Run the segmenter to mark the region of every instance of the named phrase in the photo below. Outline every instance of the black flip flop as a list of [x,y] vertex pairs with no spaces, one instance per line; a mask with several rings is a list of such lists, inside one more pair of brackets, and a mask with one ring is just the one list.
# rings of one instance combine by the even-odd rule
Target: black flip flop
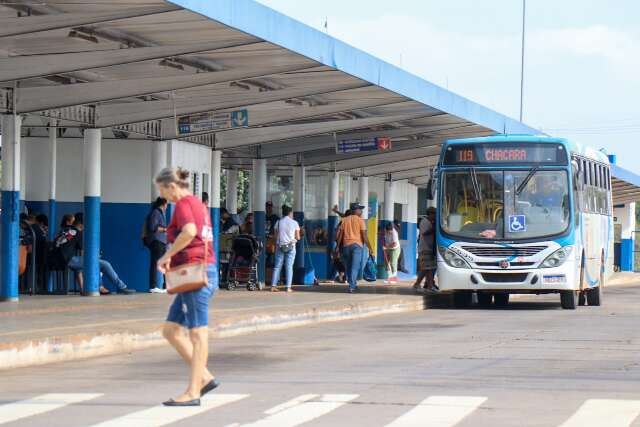
[[201,397],[217,388],[220,384],[216,379],[212,379],[211,381],[204,386],[202,388],[200,392]]
[[201,403],[199,397],[198,399],[194,399],[189,401],[180,402],[174,401],[176,400],[171,399],[163,403],[164,406],[175,407],[185,407],[200,406]]

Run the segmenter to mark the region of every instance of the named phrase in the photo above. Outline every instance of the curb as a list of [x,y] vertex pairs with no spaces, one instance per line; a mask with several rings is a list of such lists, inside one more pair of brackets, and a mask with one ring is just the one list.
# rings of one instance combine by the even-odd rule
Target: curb
[[[167,344],[161,335],[160,324],[137,331],[100,335],[82,334],[48,338],[44,340],[26,340],[0,345],[0,371],[7,369],[18,368],[118,354],[161,346]],[[412,298],[388,302],[353,303],[342,306],[319,307],[298,311],[281,311],[270,313],[228,317],[212,321],[210,327],[210,339],[232,337],[260,332],[279,330],[316,324],[366,318],[380,315],[424,310],[427,306],[424,298]]]

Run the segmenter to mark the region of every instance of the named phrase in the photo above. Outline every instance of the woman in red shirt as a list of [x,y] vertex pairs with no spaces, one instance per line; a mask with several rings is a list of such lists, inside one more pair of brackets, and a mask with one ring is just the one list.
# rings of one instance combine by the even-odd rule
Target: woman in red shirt
[[[170,247],[158,262],[158,269],[163,273],[180,265],[192,263],[207,263],[208,285],[198,290],[177,294],[170,308],[163,330],[163,335],[190,367],[190,381],[187,390],[181,395],[164,403],[165,406],[199,406],[201,396],[215,389],[219,384],[206,366],[208,357],[208,317],[209,301],[218,288],[218,276],[212,244],[213,236],[210,216],[208,210],[197,197],[189,191],[189,172],[181,168],[164,168],[154,180],[162,197],[175,204],[173,216],[167,230],[167,237]],[[187,328],[189,333],[188,339],[183,332],[183,328]]]

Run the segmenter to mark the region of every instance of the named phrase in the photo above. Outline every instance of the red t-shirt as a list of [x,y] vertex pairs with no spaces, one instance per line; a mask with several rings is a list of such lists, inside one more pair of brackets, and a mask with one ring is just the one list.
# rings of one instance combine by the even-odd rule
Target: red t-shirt
[[167,230],[168,243],[173,243],[185,225],[189,223],[195,224],[197,231],[196,237],[192,240],[188,246],[176,254],[172,259],[171,264],[172,268],[181,265],[191,263],[203,262],[205,247],[204,248],[203,238],[207,240],[207,256],[209,265],[215,263],[215,256],[212,245],[213,233],[209,211],[204,205],[200,199],[193,195],[189,195],[179,200],[175,205],[175,209],[170,223]]

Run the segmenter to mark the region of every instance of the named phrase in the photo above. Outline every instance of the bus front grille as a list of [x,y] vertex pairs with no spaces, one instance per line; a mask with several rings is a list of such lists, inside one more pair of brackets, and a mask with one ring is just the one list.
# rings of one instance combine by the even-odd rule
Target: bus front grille
[[481,273],[482,277],[485,282],[496,283],[519,283],[523,282],[527,279],[528,273]]
[[476,256],[497,258],[504,257],[522,257],[533,256],[546,249],[547,249],[547,246],[530,246],[512,247],[496,246],[492,247],[482,246],[463,246],[462,249]]

